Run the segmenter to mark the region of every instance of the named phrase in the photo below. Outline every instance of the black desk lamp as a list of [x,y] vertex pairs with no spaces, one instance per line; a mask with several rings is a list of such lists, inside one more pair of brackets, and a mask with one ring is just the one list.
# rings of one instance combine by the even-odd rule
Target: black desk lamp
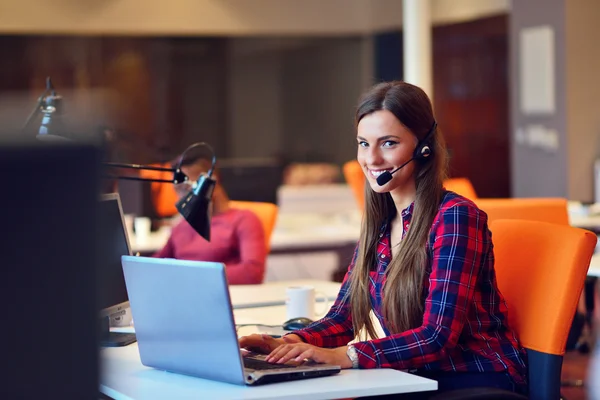
[[185,150],[179,159],[176,167],[172,168],[148,166],[135,164],[109,163],[103,163],[104,166],[114,168],[124,168],[138,170],[148,170],[173,172],[173,180],[134,177],[136,176],[116,175],[107,176],[108,178],[178,184],[186,183],[189,179],[181,170],[181,166],[185,158],[186,153],[192,149],[199,147],[205,147],[210,151],[212,160],[210,169],[206,174],[202,174],[196,182],[192,185],[192,189],[176,203],[176,207],[179,212],[190,225],[204,238],[210,242],[210,225],[211,219],[210,204],[216,181],[211,178],[216,164],[216,156],[214,151],[211,146],[204,142],[199,142],[191,145]]
[[60,116],[62,112],[62,97],[56,94],[56,92],[52,84],[50,77],[46,77],[46,89],[38,99],[38,101],[35,107],[30,114],[22,128],[24,132],[38,113],[42,113],[42,121],[36,138],[39,140],[68,141],[69,139],[53,133],[63,131],[57,122],[52,120],[54,114]]
[[[105,178],[179,184],[187,182],[188,178],[181,170],[181,166],[185,158],[186,153],[193,148],[204,147],[210,151],[212,159],[212,164],[207,174],[203,174],[193,185],[190,192],[177,202],[176,207],[179,212],[184,218],[203,238],[210,241],[210,204],[214,187],[216,183],[212,176],[216,163],[216,155],[211,146],[203,142],[190,145],[182,154],[176,167],[170,168],[131,164],[113,163],[107,162],[102,165],[111,168],[122,168],[138,170],[145,170],[173,172],[173,180],[136,177],[116,174]],[[54,117],[62,114],[61,104],[63,98],[56,93],[49,76],[46,80],[46,90],[38,99],[38,103],[27,119],[22,129],[24,132],[38,113],[43,113],[42,121],[36,139],[46,141],[67,141],[71,140],[60,135],[66,133],[62,126],[60,119]]]

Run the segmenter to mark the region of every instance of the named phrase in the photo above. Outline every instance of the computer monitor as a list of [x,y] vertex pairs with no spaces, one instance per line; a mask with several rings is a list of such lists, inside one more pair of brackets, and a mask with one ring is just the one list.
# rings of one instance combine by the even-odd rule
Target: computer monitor
[[256,159],[231,159],[219,160],[218,167],[220,178],[220,182],[231,200],[245,201],[266,202],[277,204],[277,190],[282,185],[283,179],[283,167],[282,163],[275,159],[267,158],[258,158]]
[[0,398],[39,399],[45,398],[80,399],[98,399],[98,350],[96,294],[97,215],[100,166],[100,152],[95,146],[83,144],[52,144],[24,140],[19,137],[0,136],[0,180],[2,187],[0,198],[0,222],[3,233],[0,243],[0,302],[4,310],[1,333],[3,371],[0,375]]
[[99,217],[99,232],[100,246],[98,258],[98,305],[101,321],[101,345],[109,347],[122,346],[135,342],[135,334],[127,333],[110,332],[111,322],[124,316],[129,305],[129,301],[121,261],[122,255],[131,255],[129,242],[119,195],[118,193],[103,194],[98,209]]

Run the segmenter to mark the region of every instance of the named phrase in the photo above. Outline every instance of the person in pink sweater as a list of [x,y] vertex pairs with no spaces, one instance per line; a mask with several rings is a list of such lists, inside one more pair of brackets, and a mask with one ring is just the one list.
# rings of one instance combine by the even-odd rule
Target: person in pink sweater
[[[265,234],[261,222],[252,211],[233,208],[229,206],[229,199],[219,180],[218,170],[215,170],[212,176],[216,181],[212,199],[211,238],[210,242],[203,238],[183,219],[173,227],[171,235],[163,249],[157,252],[154,257],[224,263],[229,284],[259,284],[263,282],[265,270],[266,258]],[[182,170],[189,178],[191,182],[196,182],[201,173],[206,173],[211,164],[203,158],[187,160],[182,166]],[[177,190],[180,195],[186,194],[190,189],[188,184],[177,185]]]

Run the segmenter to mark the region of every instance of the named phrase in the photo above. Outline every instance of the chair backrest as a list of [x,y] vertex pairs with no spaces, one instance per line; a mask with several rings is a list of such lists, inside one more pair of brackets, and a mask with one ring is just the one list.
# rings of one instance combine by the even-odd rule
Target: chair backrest
[[[179,201],[179,196],[177,193],[173,184],[168,184],[157,182],[150,183],[151,191],[151,200],[156,216],[160,218],[171,217],[178,214],[175,204]],[[141,178],[152,179],[156,179],[169,180],[173,179],[173,173],[165,171],[141,170],[139,172]],[[161,164],[151,164],[151,166],[166,168],[171,168],[170,163],[165,163]]]
[[451,178],[444,180],[443,185],[446,190],[452,191],[471,200],[475,200],[478,198],[475,190],[470,180],[467,178],[461,177],[463,178]]
[[478,199],[474,200],[479,208],[485,211],[488,216],[488,221],[492,221],[502,219],[515,219],[536,221],[568,225],[569,219],[567,205],[567,200],[562,198],[508,198],[504,199]]
[[346,181],[351,188],[355,197],[357,203],[359,207],[359,209],[363,210],[365,201],[365,185],[366,179],[364,173],[357,160],[352,160],[347,162],[343,166],[343,174]]
[[243,209],[249,210],[255,213],[261,222],[264,231],[267,253],[270,251],[270,240],[276,223],[278,212],[278,206],[272,203],[262,202],[236,201],[231,200],[229,203],[232,208]]
[[560,376],[563,356],[569,331],[577,306],[597,239],[592,232],[568,226],[535,221],[517,220],[496,220],[491,223],[495,257],[495,268],[498,286],[508,305],[510,326],[517,332],[520,342],[528,351],[530,399],[558,399],[560,395]]

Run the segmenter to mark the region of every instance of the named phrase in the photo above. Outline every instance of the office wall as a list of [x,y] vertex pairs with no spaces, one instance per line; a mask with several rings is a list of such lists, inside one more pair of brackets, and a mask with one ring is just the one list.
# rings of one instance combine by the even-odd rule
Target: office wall
[[375,25],[385,29],[397,19],[401,20],[402,1],[392,0],[302,0],[301,5],[295,0],[179,0],[175,3],[156,0],[115,0],[99,1],[75,0],[54,0],[50,2],[41,0],[3,0],[0,4],[0,30],[4,32],[23,33],[138,35],[196,35],[225,36],[291,34],[325,34],[336,35],[365,33]]
[[[402,19],[402,0],[397,0],[295,0],[179,0],[175,3],[156,0],[103,0],[99,1],[81,0],[3,0],[0,4],[0,32],[14,34],[144,35],[229,36],[274,35],[357,35],[400,28]],[[509,8],[508,0],[432,0],[432,10],[435,23],[459,22],[496,13],[506,13]]]
[[[511,125],[511,161],[512,193],[514,197],[568,196],[568,155],[566,150],[568,145],[567,111],[566,49],[565,36],[566,29],[565,12],[565,0],[532,0],[524,2],[520,1],[513,2],[510,21]],[[520,39],[524,29],[538,26],[549,26],[554,33],[554,77],[551,83],[555,89],[555,110],[550,113],[524,113],[520,97],[522,91],[529,82],[525,82],[520,76],[520,64],[523,60],[520,54]],[[535,143],[530,144],[528,138],[536,135],[529,136],[529,131],[537,132],[542,130],[550,135],[555,134],[558,142],[558,149],[545,148]],[[524,139],[519,139],[519,135]]]
[[568,190],[569,198],[589,201],[593,201],[593,163],[600,155],[600,80],[598,76],[600,69],[600,51],[597,44],[600,39],[600,26],[597,21],[600,16],[600,3],[596,0],[579,0],[576,2],[570,1],[566,3],[566,72],[566,111],[568,130]]
[[511,5],[511,0],[483,0],[479,1],[467,0],[431,0],[432,19],[437,24],[444,24],[465,22],[471,20],[493,16],[501,14],[505,14],[510,11]]
[[324,161],[342,163],[354,157],[356,148],[354,136],[353,114],[359,94],[372,83],[372,62],[371,39],[359,37],[350,38],[290,39],[265,40],[259,39],[232,39],[230,45],[229,98],[229,157],[256,157],[279,156],[298,161]]
[[363,43],[360,38],[347,38],[334,42],[326,40],[287,55],[284,66],[283,77],[283,109],[284,153],[291,158],[307,161],[328,161],[340,164],[354,157],[356,153],[356,144],[353,123],[354,111],[359,94],[371,83],[363,81],[364,74],[362,61]]
[[284,53],[285,44],[280,42],[269,45],[261,44],[261,40],[249,39],[232,39],[229,44],[229,57],[228,86],[229,108],[227,112],[230,142],[229,157],[237,158],[244,157],[266,157],[276,155],[281,151],[282,135],[282,88],[281,84]]
[[433,55],[434,109],[450,154],[450,177],[468,177],[480,197],[510,197],[510,143],[508,72],[508,18],[505,14],[462,23],[435,27],[433,31]]
[[[513,196],[522,197],[561,196],[574,200],[593,201],[593,162],[600,154],[600,119],[598,111],[600,107],[600,83],[597,78],[597,72],[600,68],[600,54],[593,45],[600,37],[600,28],[596,22],[600,13],[600,4],[593,0],[572,1],[560,0],[534,0],[526,2],[514,2],[511,20],[511,49],[512,172]],[[523,56],[520,52],[523,35],[529,28],[550,27],[553,39],[550,46],[554,72],[550,84],[554,91],[554,100],[540,110],[524,107],[522,95],[529,82],[523,80],[520,71],[523,66]],[[551,94],[543,95],[544,99],[552,98]],[[536,48],[544,47],[543,43]]]

